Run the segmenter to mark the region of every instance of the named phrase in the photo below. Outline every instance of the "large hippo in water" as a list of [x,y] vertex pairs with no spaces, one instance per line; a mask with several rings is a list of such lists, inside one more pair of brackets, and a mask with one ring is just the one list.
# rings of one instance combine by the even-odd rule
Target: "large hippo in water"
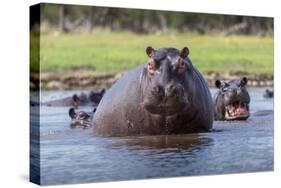
[[230,82],[225,82],[218,80],[216,80],[215,84],[218,89],[219,89],[217,93],[215,94],[213,99],[214,101],[214,116],[215,120],[245,120],[250,116],[249,109],[250,97],[248,92],[246,88],[247,82],[247,78],[245,77],[240,80],[241,81],[234,80],[228,81]]
[[180,51],[174,48],[163,48],[155,50],[151,47],[147,47],[146,51],[148,58],[147,63],[136,68],[128,72],[111,87],[106,93],[102,99],[96,111],[93,121],[93,131],[95,135],[106,136],[146,135],[167,134],[178,134],[209,131],[212,127],[213,121],[213,104],[210,92],[206,83],[202,76],[192,63],[188,57],[189,51],[186,46]]

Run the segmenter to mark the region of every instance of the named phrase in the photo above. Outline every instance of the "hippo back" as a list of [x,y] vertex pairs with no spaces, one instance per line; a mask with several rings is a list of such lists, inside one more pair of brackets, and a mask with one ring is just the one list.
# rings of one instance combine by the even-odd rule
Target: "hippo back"
[[[140,81],[139,76],[143,69],[143,65],[132,70],[127,73],[112,86],[106,93],[103,97],[96,111],[93,123],[94,125],[94,134],[99,135],[109,136],[114,135],[123,135],[128,133],[128,129],[125,129],[124,126],[128,126],[130,119],[139,119],[141,115],[140,106],[139,108],[140,102]],[[130,115],[132,116],[129,119],[129,112],[136,112]]]

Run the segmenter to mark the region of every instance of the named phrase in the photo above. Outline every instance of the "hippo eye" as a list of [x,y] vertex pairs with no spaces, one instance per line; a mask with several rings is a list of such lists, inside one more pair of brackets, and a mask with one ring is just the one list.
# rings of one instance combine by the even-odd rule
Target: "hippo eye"
[[151,58],[148,60],[147,69],[148,73],[152,75],[154,74],[156,69],[156,65],[155,61]]
[[180,74],[182,74],[185,70],[185,63],[183,59],[181,58],[180,58],[177,63],[177,69]]

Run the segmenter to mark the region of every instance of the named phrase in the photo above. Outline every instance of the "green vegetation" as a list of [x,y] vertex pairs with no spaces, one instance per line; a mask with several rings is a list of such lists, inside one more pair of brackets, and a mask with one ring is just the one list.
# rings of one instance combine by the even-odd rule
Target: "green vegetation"
[[[176,47],[180,49],[185,46],[188,46],[190,50],[190,57],[195,65],[201,72],[206,73],[216,72],[223,73],[263,74],[273,75],[273,38],[269,36],[264,37],[248,36],[233,36],[184,34],[170,33],[155,35],[156,34],[143,35],[139,35],[129,32],[107,32],[104,30],[96,30],[90,33],[69,33],[57,35],[51,34],[47,34],[41,35],[40,51],[41,71],[46,72],[56,71],[61,72],[73,69],[79,67],[87,69],[91,67],[95,68],[95,73],[100,74],[116,73],[130,69],[146,61],[145,48],[150,45],[157,49],[161,47]],[[33,71],[36,68],[31,65]]]

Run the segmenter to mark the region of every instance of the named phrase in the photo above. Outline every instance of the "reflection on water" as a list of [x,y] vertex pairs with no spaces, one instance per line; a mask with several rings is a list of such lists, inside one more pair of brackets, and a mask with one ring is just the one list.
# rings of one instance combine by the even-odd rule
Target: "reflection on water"
[[[135,137],[109,138],[95,137],[91,134],[91,130],[73,129],[69,128],[68,108],[62,107],[41,107],[40,139],[41,184],[46,185],[53,184],[78,183],[136,179],[198,175],[218,174],[244,172],[263,171],[273,170],[273,99],[264,99],[262,95],[264,88],[250,89],[251,101],[251,116],[247,121],[225,122],[215,122],[213,131],[206,133],[178,135],[141,136]],[[60,92],[42,92],[44,102],[59,96],[70,95],[74,92]],[[31,142],[32,146],[39,148],[39,143],[32,139]],[[32,156],[34,160],[38,160],[39,155],[35,152]],[[82,110],[89,110],[88,106]],[[36,124],[32,129],[38,128]],[[38,175],[38,172],[32,175]]]
[[114,149],[119,149],[123,147],[127,147],[131,149],[140,150],[146,149],[151,150],[161,150],[170,151],[169,149],[173,150],[174,151],[178,151],[183,150],[190,151],[196,147],[197,146],[205,144],[206,145],[211,142],[211,139],[207,138],[202,138],[197,134],[188,134],[184,135],[170,135],[148,136],[133,136],[129,137],[119,138],[116,142],[109,146],[109,148]]

